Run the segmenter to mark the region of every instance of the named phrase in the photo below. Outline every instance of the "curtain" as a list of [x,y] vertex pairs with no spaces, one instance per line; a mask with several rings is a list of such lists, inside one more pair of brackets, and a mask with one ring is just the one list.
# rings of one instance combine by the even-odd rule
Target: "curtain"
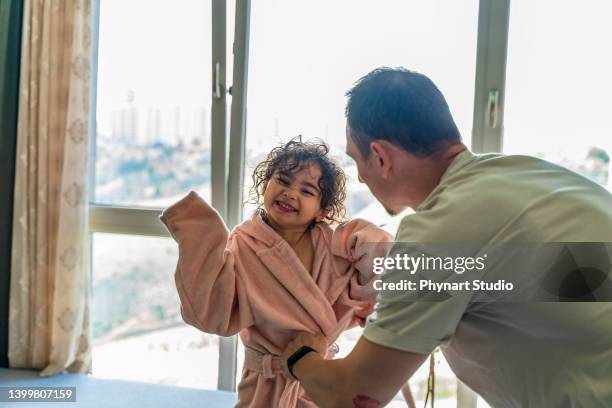
[[91,0],[24,0],[23,18],[14,201],[10,299],[9,310],[9,363],[11,367],[41,369],[41,375],[51,375],[63,371],[88,373],[91,369],[91,333],[89,319],[90,276],[87,237],[87,165],[90,89],[91,34],[90,30]]

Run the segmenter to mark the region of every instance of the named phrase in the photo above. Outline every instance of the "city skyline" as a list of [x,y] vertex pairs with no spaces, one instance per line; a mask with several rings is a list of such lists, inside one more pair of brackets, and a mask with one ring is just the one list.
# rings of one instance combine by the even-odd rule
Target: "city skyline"
[[159,142],[175,146],[181,143],[187,145],[194,143],[204,145],[209,143],[209,131],[208,112],[210,108],[202,105],[194,106],[177,105],[173,106],[154,106],[138,104],[136,92],[128,88],[125,101],[113,110],[110,117],[97,118],[97,134],[106,136],[129,139],[138,145],[148,145]]

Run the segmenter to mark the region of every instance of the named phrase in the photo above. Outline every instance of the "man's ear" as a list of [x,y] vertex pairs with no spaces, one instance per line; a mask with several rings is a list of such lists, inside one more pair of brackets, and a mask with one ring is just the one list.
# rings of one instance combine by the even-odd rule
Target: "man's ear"
[[382,141],[374,141],[370,143],[370,148],[372,152],[372,158],[374,161],[374,165],[379,169],[381,177],[384,179],[387,179],[391,170],[392,166],[392,162],[391,147],[388,142]]
[[329,208],[325,209],[321,209],[319,212],[319,213],[316,218],[315,217],[316,222],[320,222],[324,220],[330,212],[332,210]]

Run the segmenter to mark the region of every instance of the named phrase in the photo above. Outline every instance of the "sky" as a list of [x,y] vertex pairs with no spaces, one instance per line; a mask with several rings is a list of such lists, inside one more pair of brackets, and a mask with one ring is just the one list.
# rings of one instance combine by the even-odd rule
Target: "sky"
[[[247,138],[250,149],[265,151],[279,140],[302,134],[307,138],[320,137],[340,149],[344,146],[344,94],[358,78],[377,66],[402,66],[422,72],[431,77],[445,95],[464,138],[469,143],[472,125],[478,7],[478,0],[336,0],[332,1],[260,0],[252,2],[247,112]],[[608,119],[610,106],[612,58],[608,50],[612,29],[608,22],[612,9],[611,3],[604,0],[586,0],[579,3],[550,0],[512,0],[511,5],[505,122],[505,149],[512,152],[535,153],[539,151],[580,156],[591,144],[612,150],[612,125]],[[211,72],[210,0],[101,0],[98,82],[98,129],[107,132],[113,110],[125,106],[128,88],[135,92],[135,105],[143,107],[210,106]]]
[[126,104],[127,89],[133,90],[135,95],[135,105],[145,107],[210,106],[211,48],[211,12],[209,2],[205,0],[177,0],[171,1],[149,0],[102,0],[100,7],[97,113],[98,120],[104,126],[114,110]]
[[505,114],[505,148],[510,152],[533,151],[544,151],[556,156],[583,157],[589,146],[598,146],[612,153],[612,131],[610,94],[612,96],[612,56],[610,52],[612,3],[606,0],[589,0],[577,2],[546,0],[512,0],[511,7],[508,52],[506,109]]
[[[299,134],[344,142],[344,94],[358,78],[378,66],[402,66],[428,73],[454,103],[453,109],[467,137],[471,130],[471,123],[475,59],[477,1],[463,2],[387,1],[383,2],[344,0],[307,2],[267,0],[252,3],[249,72],[247,134],[254,147],[268,148],[277,133],[284,139]],[[203,0],[180,0],[171,2],[133,0],[127,1],[103,0],[101,4],[98,91],[98,120],[101,130],[107,130],[113,110],[126,105],[127,89],[134,89],[136,106],[210,106],[210,3]]]

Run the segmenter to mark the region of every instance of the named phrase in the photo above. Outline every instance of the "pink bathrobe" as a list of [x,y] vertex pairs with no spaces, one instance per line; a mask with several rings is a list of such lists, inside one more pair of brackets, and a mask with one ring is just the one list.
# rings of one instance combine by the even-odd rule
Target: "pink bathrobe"
[[230,234],[218,213],[193,191],[164,211],[160,218],[180,247],[175,280],[181,303],[182,316],[186,322],[205,332],[228,336],[240,333],[246,352],[242,378],[238,387],[238,407],[316,407],[308,398],[298,382],[287,378],[283,372],[280,356],[288,343],[300,331],[324,334],[331,345],[343,330],[363,323],[363,317],[358,317],[355,313],[363,314],[374,300],[375,293],[372,288],[372,257],[387,255],[383,246],[366,245],[367,243],[392,241],[391,236],[372,224],[362,220],[354,220],[339,227],[334,231],[327,224],[317,223],[311,232],[314,251],[312,271],[307,270],[289,244],[257,215],[237,226]]

